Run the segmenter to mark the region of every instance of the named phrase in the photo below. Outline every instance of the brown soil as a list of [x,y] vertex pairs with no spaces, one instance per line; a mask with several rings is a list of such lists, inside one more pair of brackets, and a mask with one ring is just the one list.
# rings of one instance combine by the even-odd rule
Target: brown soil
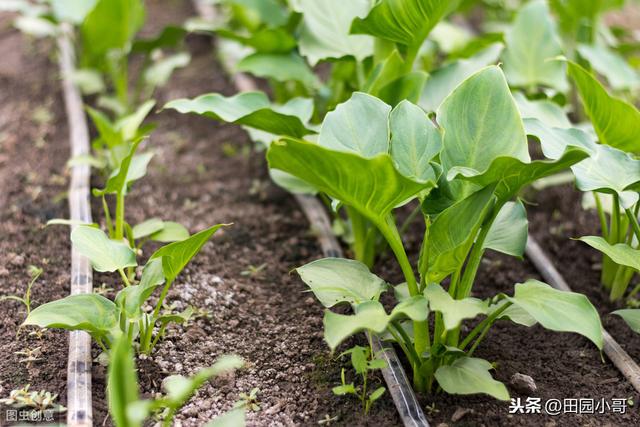
[[[54,107],[62,105],[56,68],[47,56],[52,49],[51,43],[33,43],[11,28],[11,15],[0,15],[0,130],[0,237],[0,295],[23,295],[29,280],[28,265],[44,268],[44,273],[32,288],[32,306],[65,296],[69,290],[70,247],[67,228],[62,227],[42,228],[48,219],[68,216],[64,194],[67,184],[65,165],[69,152],[64,109]],[[19,333],[18,328],[26,316],[25,307],[16,301],[2,301],[0,305],[0,398],[7,398],[12,389],[19,389],[30,383],[32,391],[45,390],[59,394],[59,401],[64,404],[66,396],[67,335],[59,331],[47,331],[40,337],[30,335],[24,330]],[[32,351],[38,360],[31,363],[21,362],[25,357],[15,352]],[[0,425],[5,425],[7,407],[0,407]]]
[[[342,364],[331,357],[322,339],[322,310],[290,270],[321,255],[306,221],[290,197],[269,183],[262,153],[252,153],[252,145],[239,129],[196,117],[163,112],[152,118],[159,125],[147,144],[156,154],[148,176],[134,186],[128,207],[128,220],[133,224],[153,216],[181,222],[193,232],[218,222],[235,223],[217,234],[175,283],[168,299],[179,309],[192,304],[203,314],[185,327],[173,327],[152,357],[138,359],[142,392],[148,396],[160,391],[163,378],[171,374],[189,374],[212,363],[221,354],[236,353],[245,358],[248,366],[234,375],[206,385],[176,418],[185,426],[199,426],[232,406],[240,394],[258,386],[260,410],[248,414],[249,425],[315,425],[327,415],[337,418],[335,425],[395,426],[401,425],[389,396],[376,403],[369,418],[364,418],[355,400],[333,396],[330,388],[338,383]],[[44,101],[60,106],[54,68],[43,55],[28,54],[30,45],[13,30],[1,30],[0,53],[11,61],[0,63],[0,115],[2,150],[0,154],[1,254],[16,253],[2,258],[0,272],[1,293],[19,293],[27,280],[26,264],[45,265],[45,275],[34,288],[34,305],[64,296],[68,291],[68,238],[65,228],[39,229],[45,219],[66,216],[65,201],[53,202],[67,184],[60,178],[68,155],[63,109],[50,110],[54,118],[49,124],[33,124],[32,110]],[[497,363],[496,378],[506,383],[515,372],[531,375],[539,388],[533,395],[542,399],[587,398],[638,398],[633,390],[607,360],[604,364],[594,346],[577,335],[553,333],[538,327],[526,328],[504,322],[494,326],[476,355]],[[15,340],[17,326],[24,314],[16,302],[2,303],[0,378],[3,394],[30,381],[34,389],[44,388],[65,395],[66,335],[49,331],[41,341],[22,335]],[[640,426],[638,411],[632,407],[626,415],[508,415],[508,404],[481,396],[462,397],[439,394],[422,399],[432,425],[589,425]],[[550,233],[551,225],[564,224],[562,230],[574,236],[580,235],[575,227],[593,227],[593,221],[583,223],[575,200],[561,192],[530,209],[533,232],[552,253],[558,256],[572,286],[587,293],[595,304],[604,300],[594,285],[584,289],[572,283],[598,279],[590,264],[598,257],[561,234]],[[159,95],[159,106],[167,100],[209,92],[233,93],[232,86],[214,61],[206,39],[191,37],[188,44],[194,59]],[[514,283],[538,276],[530,264],[490,253],[482,267],[474,293],[481,298],[512,290]],[[154,27],[186,18],[191,12],[187,2],[151,2],[150,24]],[[94,424],[109,425],[104,397],[104,368],[94,365]],[[29,369],[19,363],[14,351],[41,345],[46,356]],[[401,280],[393,262],[383,262],[379,272],[392,283]],[[554,206],[575,223],[555,216],[548,206]],[[45,148],[33,149],[33,142],[44,134]],[[113,278],[99,275],[94,283],[114,284]],[[246,274],[250,266],[263,266],[257,275]],[[419,226],[410,238],[415,252]],[[525,397],[512,390],[513,396]]]

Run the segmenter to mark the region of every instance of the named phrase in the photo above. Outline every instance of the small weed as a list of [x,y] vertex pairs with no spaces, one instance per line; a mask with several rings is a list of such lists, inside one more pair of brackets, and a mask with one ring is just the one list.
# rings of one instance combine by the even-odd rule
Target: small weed
[[257,396],[260,391],[258,387],[254,387],[248,394],[243,392],[238,395],[240,399],[234,404],[234,408],[243,408],[255,412],[259,411],[260,409]]
[[249,265],[245,270],[243,270],[240,274],[243,276],[248,276],[252,278],[257,278],[261,276],[262,276],[263,271],[267,266],[266,262],[258,266]]
[[58,396],[57,394],[53,394],[45,390],[37,391],[29,391],[30,385],[29,383],[21,389],[11,390],[9,397],[10,398],[0,399],[0,403],[17,409],[24,408],[32,408],[41,411],[52,409],[58,412],[62,412],[67,411],[65,407],[55,402]]

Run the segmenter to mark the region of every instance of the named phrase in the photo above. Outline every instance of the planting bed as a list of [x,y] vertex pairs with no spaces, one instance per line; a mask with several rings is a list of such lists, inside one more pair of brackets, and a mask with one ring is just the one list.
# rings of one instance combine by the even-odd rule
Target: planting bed
[[[197,314],[184,326],[171,326],[152,355],[135,357],[142,395],[150,398],[161,392],[163,379],[172,374],[190,375],[225,354],[239,354],[247,363],[242,369],[205,384],[178,413],[174,422],[183,426],[200,426],[233,407],[240,395],[257,388],[257,409],[247,412],[247,425],[349,425],[394,426],[402,424],[388,392],[364,416],[358,400],[333,395],[331,388],[340,383],[340,370],[349,365],[330,353],[323,339],[323,310],[292,269],[323,256],[312,229],[293,197],[270,182],[265,157],[239,128],[172,111],[160,111],[149,118],[159,126],[143,145],[155,153],[147,176],[135,186],[130,196],[138,202],[127,207],[127,221],[133,225],[152,217],[179,221],[193,232],[218,223],[234,223],[218,232],[177,279],[166,299],[177,311],[193,305]],[[44,267],[44,273],[33,288],[34,306],[66,296],[69,291],[70,250],[67,227],[41,227],[48,219],[67,217],[66,201],[68,136],[56,70],[45,54],[53,49],[50,41],[32,42],[9,27],[12,15],[0,16],[0,189],[0,280],[1,293],[21,295],[29,279],[27,265]],[[638,393],[586,338],[573,334],[551,332],[539,326],[528,328],[508,322],[497,322],[474,354],[496,364],[495,378],[507,385],[512,397],[549,399],[626,399],[639,403]],[[557,187],[530,195],[530,231],[557,262],[574,291],[586,294],[600,311],[605,327],[633,357],[640,357],[640,340],[622,321],[606,314],[622,306],[610,304],[599,285],[598,254],[584,244],[568,238],[598,233],[597,215],[580,209],[580,193],[569,187]],[[0,303],[0,398],[25,385],[60,394],[60,403],[65,404],[66,387],[67,333],[49,330],[39,337],[17,332],[25,310],[16,302]],[[563,426],[640,425],[638,406],[627,407],[627,414],[509,414],[509,403],[481,395],[465,396],[440,393],[418,397],[432,426],[465,425]],[[157,93],[157,107],[171,100],[215,91],[229,96],[236,93],[230,78],[215,61],[208,37],[191,35],[186,41],[192,60],[188,67],[177,71],[168,85]],[[513,295],[513,284],[540,277],[531,262],[489,253],[482,263],[472,296],[486,298],[501,292]],[[178,23],[195,14],[188,2],[147,2],[148,23],[142,34],[152,35],[169,23]],[[107,370],[97,361],[100,351],[94,344],[93,387],[93,425],[113,425],[105,398]],[[405,281],[395,261],[386,253],[372,270],[393,284]],[[416,262],[424,230],[414,223],[405,237],[410,259]],[[93,285],[112,300],[118,285],[113,275],[95,273]],[[511,377],[517,373],[532,376],[538,390],[526,392],[512,384]],[[40,359],[26,365],[17,351],[41,347]],[[92,187],[102,187],[105,177],[92,176]],[[372,387],[384,385],[380,373],[374,373]],[[147,258],[158,246],[145,246],[143,258]],[[94,213],[102,209],[98,199],[92,199]],[[364,344],[363,334],[349,342]]]
[[[52,227],[43,230],[43,225],[51,218],[67,216],[65,164],[68,158],[67,130],[56,67],[47,56],[54,46],[52,41],[34,44],[29,42],[15,29],[10,28],[12,16],[0,14],[0,145],[0,254],[0,286],[3,294],[14,294],[22,296],[30,279],[28,265],[44,268],[43,274],[33,287],[32,298],[34,306],[67,295],[69,290],[70,247],[67,229]],[[47,331],[41,338],[29,335],[26,331],[18,332],[18,327],[26,315],[24,307],[16,302],[6,301],[0,303],[0,394],[5,398],[11,390],[31,384],[31,391],[44,389],[59,394],[59,399],[64,405],[66,394],[67,333],[57,330]],[[26,357],[15,353],[39,348],[41,352],[36,356],[39,360],[28,365],[20,361]],[[3,410],[1,423],[5,423],[5,414]]]

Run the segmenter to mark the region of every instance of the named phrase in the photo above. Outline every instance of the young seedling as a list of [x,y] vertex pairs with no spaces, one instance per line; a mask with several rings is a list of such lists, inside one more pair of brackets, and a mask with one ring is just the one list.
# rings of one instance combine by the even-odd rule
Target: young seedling
[[[175,415],[189,400],[197,390],[212,378],[243,367],[243,360],[236,356],[221,356],[212,367],[200,369],[193,377],[187,377],[176,375],[166,378],[163,383],[166,394],[161,397],[151,400],[140,400],[139,395],[139,388],[132,348],[126,337],[122,336],[114,345],[110,352],[107,388],[110,414],[117,426],[135,427],[142,426],[145,420],[152,414],[161,414],[163,427],[172,427]],[[241,427],[245,425],[245,420],[244,410],[235,409],[216,419],[221,425],[237,426]]]
[[261,409],[258,400],[258,394],[260,391],[258,387],[253,387],[249,393],[241,392],[239,395],[239,400],[234,404],[234,408],[239,409],[245,409],[249,410],[253,412],[257,412]]
[[0,302],[8,300],[16,301],[22,303],[26,309],[27,315],[29,315],[31,311],[31,290],[33,285],[41,275],[43,273],[43,269],[31,265],[28,267],[28,271],[31,278],[27,286],[24,296],[20,297],[12,295],[4,296],[0,297]]
[[[349,107],[337,108],[330,128],[324,122],[318,144],[292,138],[283,138],[270,146],[267,156],[270,166],[296,176],[358,214],[374,225],[393,252],[406,282],[393,287],[396,303],[389,314],[378,300],[390,286],[361,262],[334,258],[319,259],[296,270],[327,310],[340,303],[349,303],[356,314],[345,315],[326,310],[324,319],[325,339],[333,351],[349,336],[364,330],[376,334],[390,334],[412,365],[415,389],[425,392],[440,388],[446,392],[462,394],[485,393],[503,400],[510,398],[506,387],[491,377],[492,364],[473,355],[495,321],[506,319],[530,326],[536,323],[553,330],[581,333],[602,349],[602,327],[596,310],[583,295],[559,291],[533,279],[516,285],[513,296],[501,294],[483,301],[470,296],[485,250],[490,249],[516,256],[523,254],[527,236],[526,212],[522,203],[515,199],[521,189],[538,179],[561,171],[586,158],[589,152],[577,146],[569,146],[554,160],[531,160],[521,117],[499,67],[487,67],[468,78],[447,96],[436,112],[437,128],[421,108],[405,101],[393,108],[372,97],[354,93]],[[416,197],[421,202],[425,231],[417,265],[410,263],[392,211]],[[481,315],[487,316],[466,334],[462,336],[461,322]],[[357,126],[344,133],[341,123]]]
[[31,408],[40,411],[51,410],[62,413],[66,411],[65,407],[55,402],[57,399],[58,395],[44,390],[38,391],[30,391],[30,385],[28,384],[20,389],[12,390],[8,398],[0,399],[0,404],[7,405],[18,409],[25,408]]
[[28,348],[24,348],[23,350],[13,353],[19,356],[23,356],[23,358],[19,360],[19,363],[25,363],[28,370],[31,368],[33,362],[36,362],[42,360],[41,355],[42,357],[42,352],[41,347],[36,347],[32,349]]
[[381,397],[386,391],[385,387],[379,387],[369,393],[368,386],[368,380],[371,371],[386,368],[386,362],[382,359],[378,359],[372,356],[371,345],[367,347],[355,346],[339,355],[341,356],[350,355],[351,364],[356,374],[361,377],[362,383],[360,387],[356,386],[353,382],[347,383],[345,377],[345,369],[343,368],[341,372],[341,385],[334,387],[332,390],[335,395],[354,395],[361,401],[364,413],[367,415],[373,403]]
[[[126,243],[110,239],[99,229],[88,226],[77,226],[71,236],[75,249],[90,260],[94,270],[101,272],[118,272],[122,280],[123,288],[118,293],[113,302],[98,294],[71,295],[62,299],[44,304],[32,311],[23,324],[72,330],[86,330],[104,350],[111,346],[123,333],[131,343],[137,340],[139,352],[149,355],[162,337],[166,328],[172,323],[185,323],[190,317],[192,312],[190,308],[180,313],[165,313],[161,311],[170,287],[180,273],[216,231],[226,224],[220,224],[199,232],[184,240],[172,243],[162,247],[153,254],[145,266],[139,283],[131,282],[125,272],[125,268],[133,268],[137,266],[135,252]],[[151,314],[142,310],[143,305],[149,300],[156,289],[161,287],[162,290]],[[156,326],[159,330],[154,334]]]

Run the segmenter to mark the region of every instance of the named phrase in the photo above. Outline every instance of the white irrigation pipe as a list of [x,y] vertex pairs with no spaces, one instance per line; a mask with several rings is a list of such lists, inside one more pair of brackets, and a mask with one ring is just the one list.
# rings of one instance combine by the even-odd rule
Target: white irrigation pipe
[[[69,335],[69,349],[67,375],[67,426],[72,427],[92,427],[92,393],[91,370],[92,366],[91,347],[91,337],[84,331],[72,331]],[[89,134],[80,93],[72,81],[75,59],[72,38],[73,31],[71,25],[63,24],[57,40],[59,52],[59,61],[69,133],[72,157],[89,154]],[[68,194],[70,217],[72,221],[92,223],[89,198],[90,192],[90,166],[77,164],[71,167],[71,180]],[[88,259],[80,255],[72,244],[71,255],[71,294],[92,293],[92,269]]]
[[[640,393],[640,367],[606,330],[603,329],[604,343],[604,352],[623,375],[633,386]],[[526,255],[532,262],[545,280],[552,286],[560,290],[570,292],[571,289],[560,273],[555,267],[551,259],[547,256],[534,238],[529,235],[526,248]]]
[[[387,367],[382,369],[382,373],[404,426],[409,427],[429,427],[429,424],[419,403],[393,346],[382,342],[378,336],[368,335],[371,340],[374,352],[384,358],[387,363]],[[343,257],[342,249],[332,230],[330,221],[324,208],[317,198],[306,195],[295,195],[296,200],[307,218],[319,242],[324,256],[329,257]],[[227,63],[222,63],[229,73],[238,92],[256,91],[257,87],[253,79],[244,73],[234,73],[231,65]],[[217,13],[211,3],[204,0],[194,0],[194,5],[201,18],[209,22],[215,22]],[[221,58],[221,62],[225,62],[225,58]]]

